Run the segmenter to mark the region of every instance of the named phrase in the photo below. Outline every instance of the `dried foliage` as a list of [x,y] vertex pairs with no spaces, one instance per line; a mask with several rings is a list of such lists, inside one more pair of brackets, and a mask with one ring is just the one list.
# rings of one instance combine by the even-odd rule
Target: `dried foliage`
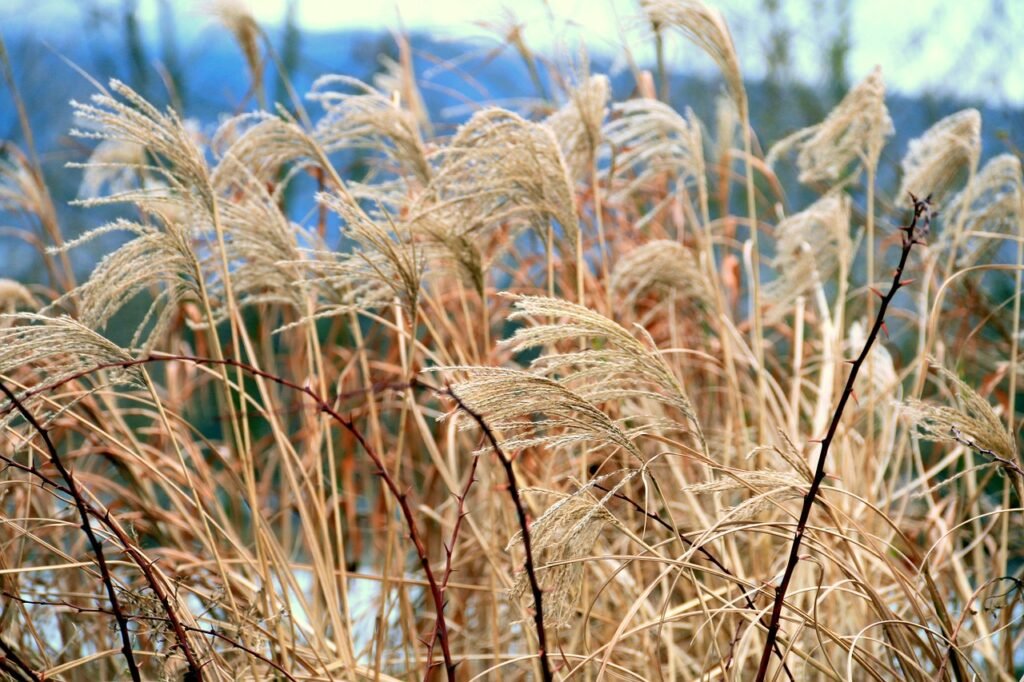
[[952,372],[932,361],[932,366],[946,383],[955,399],[955,405],[929,403],[918,400],[907,401],[904,405],[904,412],[923,437],[932,440],[959,442],[968,439],[981,449],[1013,462],[1017,457],[1017,448],[1014,440],[988,401]]
[[911,142],[901,163],[903,178],[899,194],[904,195],[909,192],[920,195],[931,194],[938,197],[948,190],[957,175],[963,172],[974,173],[980,158],[981,148],[981,114],[975,109],[965,109],[940,120],[921,136]]
[[666,240],[656,240],[637,247],[623,256],[617,263],[611,277],[611,286],[626,306],[635,306],[637,301],[642,295],[653,292],[665,297],[678,296],[698,308],[713,305],[712,285],[707,282],[692,251],[677,242]]
[[[542,102],[517,113],[485,102],[467,120],[429,119],[408,38],[370,85],[344,75],[325,76],[287,108],[264,101],[263,71],[275,56],[246,7],[222,1],[210,7],[245,53],[252,94],[213,131],[115,81],[89,103],[73,103],[86,143],[77,205],[125,212],[67,244],[35,156],[6,143],[0,156],[0,211],[45,263],[48,283],[0,282],[0,677],[22,680],[646,679],[1007,680],[1020,677],[1024,469],[1019,458],[1024,179],[1015,147],[982,163],[980,114],[969,109],[942,120],[911,144],[897,179],[883,150],[893,131],[881,71],[869,73],[822,121],[758,151],[731,32],[718,11],[692,0],[645,0],[636,21],[653,29],[660,57],[663,38],[679,32],[714,58],[726,83],[711,126],[654,98],[654,75],[637,73],[636,99],[625,99],[602,74],[566,76],[529,48],[525,26],[510,16],[491,26],[523,62]],[[85,241],[109,249],[82,281],[70,264]],[[792,151],[803,188],[786,188],[772,170]],[[433,69],[461,73],[458,59]]]
[[766,298],[781,308],[788,307],[796,297],[805,294],[809,289],[821,287],[838,272],[847,273],[853,254],[850,232],[850,201],[845,195],[834,193],[826,195],[804,210],[780,221],[775,230],[776,254],[772,264],[778,272],[778,278],[765,287]]

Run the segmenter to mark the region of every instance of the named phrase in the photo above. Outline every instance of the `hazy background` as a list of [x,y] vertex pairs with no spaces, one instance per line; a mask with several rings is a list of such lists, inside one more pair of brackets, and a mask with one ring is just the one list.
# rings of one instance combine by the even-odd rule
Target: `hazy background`
[[[970,3],[927,0],[729,0],[718,3],[733,30],[751,97],[753,123],[765,147],[788,132],[821,120],[850,86],[881,64],[889,90],[888,102],[898,132],[886,148],[880,180],[891,179],[909,141],[942,116],[970,105],[982,109],[985,157],[1019,147],[1024,116],[1024,71],[1019,37],[1024,34],[1024,2],[985,0]],[[519,2],[513,15],[500,0],[401,0],[387,4],[373,1],[255,0],[247,4],[267,31],[291,81],[301,95],[321,73],[343,73],[371,82],[384,57],[397,57],[396,30],[411,36],[417,75],[438,134],[445,134],[485,102],[532,111],[562,97],[542,67],[538,86],[507,39],[514,31],[555,70],[565,74],[579,68],[584,47],[590,55],[590,70],[611,75],[616,99],[629,97],[635,86],[627,55],[643,68],[653,66],[653,41],[632,0],[560,0]],[[56,201],[62,207],[77,195],[80,171],[63,167],[69,161],[83,161],[90,150],[80,139],[70,138],[70,98],[84,100],[96,89],[89,79],[121,78],[157,104],[174,106],[206,132],[214,128],[220,116],[256,108],[243,57],[228,32],[209,17],[209,3],[165,0],[0,0],[0,28]],[[708,57],[678,38],[667,43],[672,105],[692,108],[710,125],[721,80]],[[43,278],[30,248],[0,230],[0,275],[35,282]],[[74,235],[111,217],[107,212],[64,207],[60,218],[66,235]],[[6,88],[0,90],[0,137],[23,147],[25,142]],[[290,105],[279,75],[267,67],[267,98]],[[76,250],[77,266],[87,269],[105,246],[99,242],[93,249]],[[805,192],[782,175],[792,199]],[[0,225],[19,225],[19,217],[0,213]],[[296,203],[292,210],[298,220],[309,207]],[[345,160],[357,174],[359,158]]]

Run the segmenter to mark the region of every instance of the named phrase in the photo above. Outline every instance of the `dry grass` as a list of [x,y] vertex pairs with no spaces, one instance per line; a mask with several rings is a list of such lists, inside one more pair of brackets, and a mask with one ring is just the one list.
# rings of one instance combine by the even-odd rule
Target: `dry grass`
[[[124,203],[127,216],[83,238],[120,230],[130,237],[76,286],[59,227],[33,153],[9,152],[0,162],[0,205],[40,226],[53,289],[0,280],[0,422],[4,468],[0,477],[0,675],[16,680],[460,679],[753,679],[764,657],[764,679],[1016,680],[1024,668],[1024,505],[1017,418],[1024,195],[1020,158],[1004,153],[979,169],[981,116],[971,109],[940,121],[909,147],[900,187],[874,187],[881,152],[892,130],[880,71],[855,87],[823,122],[781,141],[757,159],[739,61],[722,16],[697,1],[643,2],[660,45],[681,33],[714,58],[728,87],[716,129],[655,99],[649,73],[638,79],[640,98],[612,103],[604,76],[575,77],[540,117],[484,107],[449,137],[432,133],[406,55],[374,87],[337,75],[313,85],[313,113],[259,112],[228,119],[207,139],[119,82],[78,109],[85,137],[101,140],[84,169],[82,205]],[[264,34],[230,2],[210,5],[242,45],[258,93]],[[300,225],[282,209],[286,186],[305,173],[320,180],[319,212]],[[791,163],[822,196],[808,206],[787,206],[773,169]],[[902,192],[933,193],[942,214],[901,238],[911,207]],[[331,154],[356,149],[374,164],[360,184],[339,175]],[[338,252],[323,239],[325,213],[333,213],[352,248]],[[132,330],[126,348],[110,340],[113,321]],[[509,39],[529,65],[537,62],[516,29]],[[885,288],[900,254],[908,281]],[[770,616],[780,580],[785,585],[776,623]],[[798,536],[791,581],[785,564]]]

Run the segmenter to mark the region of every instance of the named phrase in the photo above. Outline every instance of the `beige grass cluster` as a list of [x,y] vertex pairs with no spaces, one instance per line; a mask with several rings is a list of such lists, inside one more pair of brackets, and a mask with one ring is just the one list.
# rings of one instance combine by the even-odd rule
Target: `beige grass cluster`
[[894,133],[894,127],[885,104],[885,87],[880,68],[875,68],[867,78],[852,89],[821,123],[802,129],[773,145],[765,161],[773,166],[780,156],[795,146],[799,149],[797,164],[800,171],[799,180],[804,183],[827,182],[833,183],[840,179],[853,161],[861,161],[866,166],[876,166],[886,138]]
[[[0,400],[0,673],[13,679],[398,680],[556,679],[561,680],[751,680],[767,651],[767,680],[1016,680],[1024,647],[1019,392],[1024,216],[1020,157],[1013,146],[981,165],[981,117],[971,109],[942,120],[909,146],[899,183],[876,187],[892,130],[881,72],[869,73],[821,122],[780,141],[755,140],[735,46],[720,12],[692,0],[651,0],[632,23],[653,28],[659,54],[673,32],[693,41],[720,66],[726,89],[711,125],[668,104],[667,80],[638,71],[635,99],[618,99],[605,75],[563,74],[529,49],[524,27],[510,18],[499,27],[546,99],[514,110],[483,102],[459,127],[428,118],[416,74],[421,58],[405,39],[372,86],[342,75],[319,78],[306,98],[266,104],[259,74],[276,59],[250,13],[224,2],[213,8],[247,57],[257,109],[226,118],[212,131],[114,81],[89,103],[75,103],[82,138],[97,144],[83,159],[79,207],[120,205],[124,216],[65,244],[36,156],[6,145],[0,160],[0,206],[44,262],[47,282],[0,284],[0,380],[16,400]],[[906,262],[906,280],[873,336],[900,243],[906,191],[934,195],[940,213]],[[777,647],[765,647],[771,608],[827,428],[844,402],[782,609]],[[81,280],[68,259],[84,243],[115,234],[123,238]],[[774,172],[791,164],[816,200],[792,202]],[[107,557],[103,565],[72,512],[84,508]],[[852,392],[844,393],[848,363],[874,340]],[[288,210],[291,195],[312,186],[309,216]],[[336,161],[356,157],[369,172],[355,183]]]

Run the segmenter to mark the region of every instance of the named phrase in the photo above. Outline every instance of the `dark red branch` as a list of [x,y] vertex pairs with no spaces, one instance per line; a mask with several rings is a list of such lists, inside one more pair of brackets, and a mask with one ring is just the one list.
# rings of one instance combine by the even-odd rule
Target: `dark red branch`
[[[668,530],[676,534],[683,543],[699,552],[708,561],[725,575],[735,580],[739,587],[739,578],[729,569],[709,550],[703,545],[697,545],[682,532],[675,528],[658,514],[648,510],[642,505],[630,497],[620,492],[615,492],[613,497],[628,503],[639,512]],[[794,678],[777,643],[774,648],[775,654],[779,659],[787,678],[792,682]],[[755,613],[760,611],[745,589],[742,594],[746,607]],[[594,487],[610,494],[612,490],[599,484],[594,484]],[[729,669],[732,659],[731,647],[725,668]],[[732,641],[732,645],[738,640],[741,629],[740,627]],[[767,628],[768,624],[763,617],[759,617],[759,621]]]
[[[472,486],[476,481],[476,472],[479,460],[478,456],[472,455],[470,465],[470,471],[460,492],[456,496],[456,519],[449,539],[445,546],[446,553],[444,570],[442,576],[440,588],[443,596],[447,589],[451,575],[454,569],[453,564],[454,551],[461,530],[463,518],[468,514],[465,510],[465,501]],[[427,643],[428,653],[424,680],[428,680],[433,666],[433,653],[439,633],[435,626]]]
[[32,669],[27,662],[22,659],[14,648],[8,644],[0,636],[0,650],[3,654],[0,658],[0,668],[14,680],[28,679],[32,682],[42,682],[41,676]]
[[86,536],[95,557],[100,576],[110,602],[112,614],[116,622],[122,645],[121,650],[133,682],[141,682],[141,675],[132,650],[131,637],[128,622],[121,608],[116,589],[106,560],[102,543],[94,531],[89,516],[88,506],[75,479],[65,466],[47,430],[4,383],[0,380],[0,389],[29,424],[42,438],[51,462],[63,480],[79,514],[82,530]]
[[448,389],[444,392],[449,396],[478,424],[494,450],[505,471],[510,496],[516,509],[523,543],[525,558],[524,566],[534,601],[534,610],[533,617],[538,639],[538,648],[543,680],[549,682],[553,679],[548,656],[544,624],[542,591],[538,581],[533,557],[531,539],[525,508],[521,498],[517,481],[512,462],[501,448],[492,430],[481,414],[466,405],[454,391]]
[[[397,482],[387,469],[383,460],[351,420],[343,416],[327,401],[310,388],[243,362],[229,358],[217,359],[171,354],[152,354],[140,358],[100,364],[54,383],[42,390],[50,390],[100,370],[117,368],[124,369],[159,362],[177,361],[190,362],[199,365],[216,365],[233,367],[301,393],[312,399],[320,411],[328,415],[354,437],[373,462],[376,469],[375,474],[381,477],[387,489],[397,501],[409,531],[409,535],[427,579],[436,614],[436,636],[443,654],[449,681],[455,679],[455,666],[451,655],[445,618],[443,593],[430,564],[428,553],[409,503],[408,491],[400,487]],[[394,384],[384,384],[386,388],[402,387]],[[17,399],[8,392],[12,401]]]
[[[847,404],[854,392],[854,385],[859,372],[884,324],[885,313],[898,291],[909,282],[901,280],[913,245],[922,243],[921,238],[929,232],[931,214],[930,197],[920,200],[911,195],[913,203],[913,216],[909,225],[902,228],[902,249],[889,291],[883,296],[874,322],[862,349],[857,358],[851,362],[851,370],[825,437],[821,439],[821,447],[813,479],[803,501],[785,570],[777,589],[766,638],[755,682],[764,682],[778,634],[784,601],[799,558],[799,551],[805,532],[810,513],[825,475],[825,468],[830,448]],[[923,226],[918,227],[919,220],[923,221]]]

